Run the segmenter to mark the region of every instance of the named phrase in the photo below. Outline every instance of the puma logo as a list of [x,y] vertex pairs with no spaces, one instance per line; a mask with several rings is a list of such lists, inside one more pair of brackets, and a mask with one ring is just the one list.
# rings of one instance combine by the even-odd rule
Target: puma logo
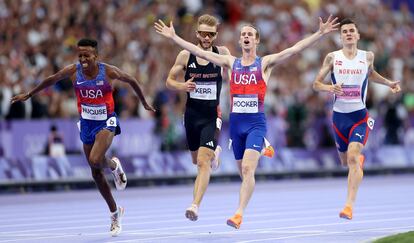
[[359,133],[354,134],[357,136],[362,140],[362,137],[365,135],[360,135]]

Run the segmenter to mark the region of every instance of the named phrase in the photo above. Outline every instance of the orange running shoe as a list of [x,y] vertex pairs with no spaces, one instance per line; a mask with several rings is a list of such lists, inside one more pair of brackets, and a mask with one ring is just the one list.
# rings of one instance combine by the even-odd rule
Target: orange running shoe
[[274,156],[275,152],[274,153],[274,148],[270,145],[262,149],[261,155],[262,154],[264,156],[271,158]]
[[346,207],[340,212],[339,217],[342,218],[350,220],[352,220],[352,207],[348,206],[344,206]]
[[227,220],[227,225],[228,225],[235,228],[235,229],[239,229],[242,222],[242,215],[238,214],[235,214],[233,217]]

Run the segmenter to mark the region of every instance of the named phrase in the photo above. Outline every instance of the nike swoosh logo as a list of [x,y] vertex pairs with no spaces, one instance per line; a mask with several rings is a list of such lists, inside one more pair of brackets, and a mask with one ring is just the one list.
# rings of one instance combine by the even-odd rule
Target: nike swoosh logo
[[252,146],[258,148],[261,146],[255,145]]
[[80,82],[78,81],[75,83],[78,85],[80,85],[84,83],[89,82],[87,81]]

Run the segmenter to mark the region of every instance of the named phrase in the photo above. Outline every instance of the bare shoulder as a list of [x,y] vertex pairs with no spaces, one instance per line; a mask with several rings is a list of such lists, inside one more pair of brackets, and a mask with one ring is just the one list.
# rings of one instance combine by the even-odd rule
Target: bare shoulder
[[217,46],[219,53],[219,54],[226,55],[230,55],[230,53],[229,49],[225,46]]
[[371,61],[373,60],[375,55],[374,54],[372,51],[368,51],[366,52],[367,58],[370,62]]
[[177,56],[177,60],[181,60],[186,61],[189,59],[190,53],[190,52],[186,50],[182,50],[182,52],[181,50]]
[[105,63],[101,63],[105,66],[105,71],[107,76],[113,79],[115,79],[119,78],[120,74],[121,74],[121,70],[117,67],[116,66]]
[[333,64],[334,56],[334,52],[332,52],[328,53],[325,57],[324,61],[324,65],[329,65]]

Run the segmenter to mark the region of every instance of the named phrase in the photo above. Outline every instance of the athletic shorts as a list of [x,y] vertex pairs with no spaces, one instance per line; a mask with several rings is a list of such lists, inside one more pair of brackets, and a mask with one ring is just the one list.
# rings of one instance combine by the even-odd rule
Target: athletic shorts
[[369,134],[369,130],[373,128],[374,123],[372,118],[370,118],[366,109],[362,109],[354,112],[347,113],[333,112],[333,126],[335,137],[336,145],[339,152],[347,152],[349,143],[354,142],[358,142],[365,145]]
[[110,131],[115,133],[115,135],[121,134],[121,130],[118,118],[117,119],[116,113],[114,113],[109,116],[107,120],[100,121],[90,120],[85,119],[81,118],[77,124],[80,132],[80,137],[81,141],[85,144],[92,144],[94,143],[96,134],[102,130],[102,129],[106,129]]
[[241,160],[243,157],[245,149],[252,149],[256,150],[260,153],[263,147],[264,143],[264,139],[266,135],[267,130],[266,125],[266,118],[264,113],[230,113],[230,137],[234,156],[236,160]]
[[219,130],[221,130],[221,126],[222,122],[220,117],[217,116],[217,113],[209,115],[201,114],[191,109],[186,109],[184,116],[184,125],[186,133],[187,143],[188,147],[190,151],[197,151],[201,147],[205,147],[214,150],[216,149],[218,141]]

